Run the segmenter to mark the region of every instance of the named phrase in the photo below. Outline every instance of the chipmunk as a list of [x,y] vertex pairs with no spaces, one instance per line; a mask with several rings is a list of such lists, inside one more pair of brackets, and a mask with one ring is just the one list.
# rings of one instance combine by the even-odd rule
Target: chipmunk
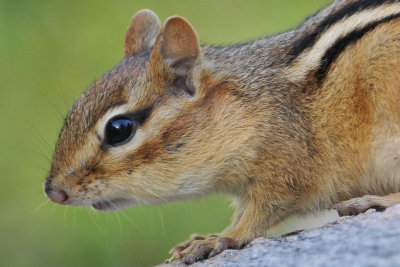
[[57,143],[50,170],[44,185],[47,196],[56,203],[71,205],[91,205],[94,209],[104,211],[120,209],[137,204],[156,204],[196,197],[212,193],[222,193],[231,195],[237,208],[232,223],[222,234],[196,237],[172,250],[176,258],[187,264],[214,256],[227,249],[238,249],[258,237],[264,236],[269,228],[292,214],[303,214],[334,206],[341,215],[360,213],[371,207],[382,209],[400,202],[400,43],[400,1],[370,0],[339,0],[304,21],[296,28],[284,33],[244,43],[226,46],[200,46],[196,32],[188,21],[178,16],[168,18],[162,26],[156,14],[149,10],[141,10],[135,14],[126,32],[124,45],[125,55],[121,62],[91,85],[75,103],[66,118]]

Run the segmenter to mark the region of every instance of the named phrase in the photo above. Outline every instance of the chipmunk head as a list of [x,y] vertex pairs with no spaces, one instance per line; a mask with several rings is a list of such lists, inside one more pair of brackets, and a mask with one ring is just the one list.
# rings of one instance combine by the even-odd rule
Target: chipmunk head
[[219,178],[229,166],[228,160],[243,143],[244,125],[234,119],[232,125],[227,121],[229,117],[241,112],[240,107],[231,108],[237,97],[233,93],[234,87],[231,83],[213,77],[212,69],[203,63],[201,50],[196,32],[185,19],[178,17],[170,17],[162,27],[157,16],[152,11],[142,10],[135,14],[127,30],[125,38],[125,57],[121,62],[88,88],[74,105],[67,116],[59,137],[50,171],[45,183],[45,191],[50,199],[60,204],[79,205],[92,205],[95,209],[104,210],[116,209],[138,203],[152,204],[186,198],[217,190]]

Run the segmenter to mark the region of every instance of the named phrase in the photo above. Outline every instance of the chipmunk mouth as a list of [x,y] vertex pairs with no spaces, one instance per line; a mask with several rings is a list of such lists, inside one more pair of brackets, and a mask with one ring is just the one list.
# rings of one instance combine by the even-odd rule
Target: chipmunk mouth
[[116,198],[118,199],[105,200],[93,203],[92,205],[91,203],[92,208],[99,211],[106,211],[119,210],[125,208],[134,204],[131,200],[124,199],[120,198]]

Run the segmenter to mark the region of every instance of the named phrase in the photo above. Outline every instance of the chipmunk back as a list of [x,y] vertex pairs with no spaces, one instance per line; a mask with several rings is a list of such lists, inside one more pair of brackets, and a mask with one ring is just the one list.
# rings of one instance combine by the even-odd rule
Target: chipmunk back
[[228,248],[240,248],[255,238],[264,235],[269,228],[292,214],[303,214],[334,206],[342,215],[362,212],[371,207],[385,208],[399,202],[400,168],[400,1],[361,1],[339,0],[307,19],[296,28],[285,33],[248,42],[224,47],[200,46],[196,32],[186,19],[171,16],[163,25],[152,11],[142,9],[133,18],[125,35],[125,56],[121,62],[89,87],[71,109],[61,131],[50,170],[45,182],[46,195],[54,202],[71,205],[90,205],[97,210],[114,210],[137,204],[157,204],[215,193],[232,195],[237,208],[232,224],[222,234],[197,237],[173,249],[174,256],[189,264],[216,255]]

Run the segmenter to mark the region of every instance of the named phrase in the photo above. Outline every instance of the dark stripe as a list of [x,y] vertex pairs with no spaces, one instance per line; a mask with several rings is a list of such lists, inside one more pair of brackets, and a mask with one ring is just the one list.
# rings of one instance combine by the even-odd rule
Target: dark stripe
[[125,115],[131,118],[135,121],[139,123],[141,125],[145,123],[145,122],[149,117],[150,116],[153,109],[153,106],[150,106],[148,107],[138,111],[126,114]]
[[354,2],[347,5],[341,9],[325,18],[312,32],[301,38],[295,42],[293,48],[289,52],[289,60],[292,61],[303,52],[308,48],[312,47],[322,34],[330,28],[334,24],[346,17],[349,17],[354,14],[360,11],[367,9],[372,9],[378,6],[380,6],[386,3],[392,3],[399,2],[399,0],[359,0],[361,1]]
[[356,30],[350,33],[344,37],[338,40],[329,48],[321,59],[320,65],[319,69],[315,73],[315,77],[318,83],[321,84],[325,77],[328,71],[331,64],[335,61],[342,51],[352,44],[356,42],[362,38],[365,34],[371,31],[381,24],[386,23],[390,21],[400,17],[400,14],[396,14],[387,17],[383,19],[373,22],[367,25],[363,29]]

